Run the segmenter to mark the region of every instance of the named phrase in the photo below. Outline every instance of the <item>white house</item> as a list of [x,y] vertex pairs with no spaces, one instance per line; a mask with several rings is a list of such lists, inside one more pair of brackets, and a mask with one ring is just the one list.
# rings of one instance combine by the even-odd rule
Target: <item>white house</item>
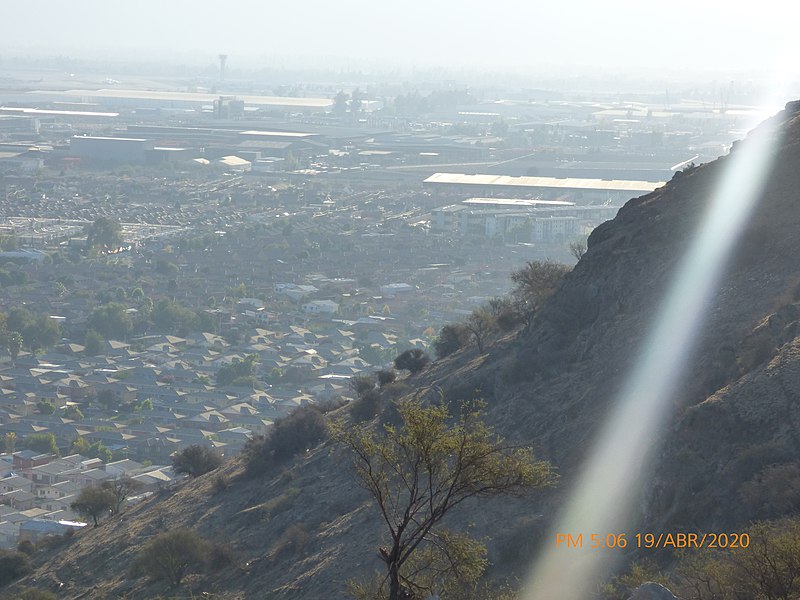
[[339,305],[331,300],[314,300],[301,305],[301,310],[306,313],[311,314],[336,314],[339,309]]
[[319,291],[314,285],[298,285],[290,283],[281,283],[279,284],[275,284],[274,289],[275,292],[285,295],[293,301],[297,302],[310,295]]
[[252,170],[252,163],[249,161],[234,155],[233,155],[223,157],[217,161],[218,164],[234,172],[246,172]]
[[245,308],[252,309],[260,309],[265,308],[265,303],[261,300],[257,298],[248,298],[242,298],[236,303],[240,308],[244,310]]

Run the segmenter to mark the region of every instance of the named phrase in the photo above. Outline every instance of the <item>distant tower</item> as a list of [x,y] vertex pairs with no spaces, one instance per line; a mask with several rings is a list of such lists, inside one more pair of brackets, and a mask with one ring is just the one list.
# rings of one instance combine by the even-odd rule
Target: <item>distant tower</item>
[[221,54],[219,55],[220,67],[220,81],[224,81],[225,77],[225,72],[226,64],[228,57],[229,56],[225,54]]

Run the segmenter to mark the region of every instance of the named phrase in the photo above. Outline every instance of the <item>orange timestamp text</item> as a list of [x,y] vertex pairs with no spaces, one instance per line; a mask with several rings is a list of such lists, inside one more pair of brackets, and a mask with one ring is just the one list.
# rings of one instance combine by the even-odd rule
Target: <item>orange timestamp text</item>
[[685,548],[731,549],[746,548],[750,546],[750,536],[746,533],[706,533],[684,532],[663,532],[661,533],[637,533],[630,535],[623,533],[590,534],[556,533],[555,540],[557,548],[622,549],[629,547],[648,549]]

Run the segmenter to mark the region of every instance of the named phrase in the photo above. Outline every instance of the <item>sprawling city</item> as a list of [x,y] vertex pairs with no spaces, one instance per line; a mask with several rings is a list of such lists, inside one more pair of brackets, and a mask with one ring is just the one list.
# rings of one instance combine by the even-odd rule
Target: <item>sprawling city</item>
[[[283,66],[258,61],[218,39],[189,63],[184,55],[122,59],[101,47],[43,54],[21,44],[0,44],[0,582],[0,598],[173,598],[536,599],[550,597],[620,600],[794,598],[800,587],[790,582],[779,595],[751,590],[744,559],[717,555],[688,569],[676,550],[700,550],[705,530],[781,549],[800,540],[796,510],[797,450],[783,435],[753,432],[762,410],[738,408],[737,389],[781,366],[790,422],[794,417],[799,382],[785,361],[796,360],[799,287],[795,271],[775,266],[791,253],[791,211],[753,213],[742,230],[723,235],[733,246],[721,287],[710,270],[678,309],[705,337],[661,344],[693,358],[664,380],[664,434],[643,415],[618,431],[650,431],[651,448],[616,449],[617,468],[639,483],[607,492],[628,495],[627,514],[569,512],[590,479],[591,457],[601,460],[604,421],[624,405],[625,378],[641,355],[662,301],[714,197],[711,190],[754,145],[748,132],[774,127],[776,140],[791,140],[796,127],[790,100],[758,78],[699,68],[659,72],[608,65],[510,75],[489,69],[379,66],[383,59],[349,63],[337,55],[314,65],[285,53]],[[719,420],[732,426],[726,467],[697,430]],[[737,503],[719,513],[709,484],[731,468],[742,480],[728,491]],[[573,585],[552,587],[570,551],[581,565]],[[764,194],[782,198],[782,167],[776,167]],[[800,573],[786,561],[778,580],[795,581]],[[642,455],[642,468],[619,458]],[[691,322],[695,304],[709,313]],[[646,379],[657,396],[660,377]]]

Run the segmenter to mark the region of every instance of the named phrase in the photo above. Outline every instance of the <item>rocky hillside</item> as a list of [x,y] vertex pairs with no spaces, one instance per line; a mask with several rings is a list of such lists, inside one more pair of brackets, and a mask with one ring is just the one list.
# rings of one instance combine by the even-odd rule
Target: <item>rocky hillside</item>
[[[491,576],[522,575],[544,526],[570,488],[571,474],[588,449],[594,432],[635,358],[675,267],[705,211],[710,194],[729,158],[681,172],[665,187],[628,203],[615,219],[594,230],[585,255],[529,329],[494,341],[482,356],[473,347],[462,350],[406,382],[410,390],[436,390],[451,399],[481,395],[488,401],[490,421],[508,438],[533,445],[538,456],[552,461],[562,476],[558,488],[526,499],[467,505],[451,526],[470,523],[476,536],[490,536]],[[663,423],[667,441],[649,481],[643,482],[641,528],[715,530],[790,513],[800,504],[800,268],[800,104],[795,103],[760,127],[776,139],[775,160],[763,195],[715,296],[686,377],[674,399],[673,419]],[[376,551],[382,531],[376,513],[351,476],[346,455],[326,444],[270,476],[247,480],[238,461],[222,468],[230,484],[224,489],[214,472],[149,500],[39,558],[40,567],[22,583],[57,590],[60,598],[147,598],[168,595],[165,585],[127,576],[130,563],[147,539],[175,526],[191,526],[207,538],[227,546],[219,570],[186,578],[187,591],[216,593],[225,598],[346,598],[343,580],[381,567]]]

